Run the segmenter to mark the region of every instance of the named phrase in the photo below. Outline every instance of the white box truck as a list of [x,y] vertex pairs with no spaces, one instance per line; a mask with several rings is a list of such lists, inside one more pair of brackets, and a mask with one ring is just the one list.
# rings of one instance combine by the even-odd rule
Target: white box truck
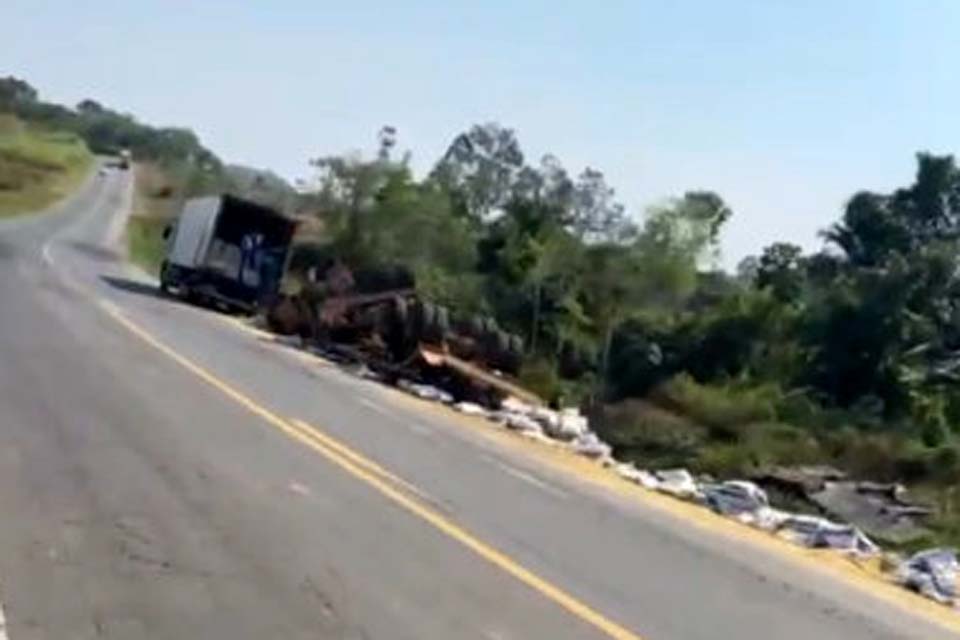
[[251,311],[276,294],[289,256],[291,243],[297,225],[295,221],[267,207],[228,195],[194,198],[186,202],[177,220],[165,231],[166,255],[161,267],[160,286],[164,292],[177,292],[182,298],[204,302],[213,302],[236,310]]

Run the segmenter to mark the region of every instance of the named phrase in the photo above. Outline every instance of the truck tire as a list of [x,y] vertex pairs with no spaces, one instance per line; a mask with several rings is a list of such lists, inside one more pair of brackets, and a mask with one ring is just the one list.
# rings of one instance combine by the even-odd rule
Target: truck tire
[[495,344],[498,355],[508,354],[510,350],[510,336],[505,331],[499,330],[496,333],[496,340]]
[[437,306],[436,313],[435,328],[442,339],[450,333],[451,327],[450,311],[447,307],[441,306]]
[[176,285],[172,277],[172,269],[169,263],[165,259],[161,264],[159,276],[159,287],[161,292],[165,294],[171,294],[171,288]]
[[485,328],[485,318],[481,315],[475,314],[470,316],[466,324],[464,333],[471,338],[478,339],[482,338]]
[[436,321],[436,307],[431,303],[424,301],[418,301],[416,306],[415,319],[415,335],[419,338],[426,338],[431,331]]
[[406,300],[399,297],[393,300],[392,309],[393,317],[393,321],[406,330],[409,326],[410,320],[410,311]]

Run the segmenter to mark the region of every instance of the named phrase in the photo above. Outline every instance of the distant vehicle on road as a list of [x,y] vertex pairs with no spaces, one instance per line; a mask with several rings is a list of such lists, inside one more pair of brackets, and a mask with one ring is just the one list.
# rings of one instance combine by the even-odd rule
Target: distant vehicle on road
[[117,167],[123,170],[129,170],[132,164],[132,152],[128,149],[122,149],[119,154],[118,162],[117,163]]
[[187,200],[177,220],[165,230],[166,256],[161,265],[160,286],[164,292],[175,292],[185,299],[201,302],[215,303],[233,310],[249,312],[277,293],[297,225],[295,221],[270,208],[228,195],[220,195]]

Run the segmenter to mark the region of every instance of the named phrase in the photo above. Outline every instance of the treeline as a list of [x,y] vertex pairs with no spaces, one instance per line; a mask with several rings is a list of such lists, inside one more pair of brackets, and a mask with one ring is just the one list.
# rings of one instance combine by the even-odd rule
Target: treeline
[[[890,194],[862,192],[851,197],[838,222],[823,232],[824,249],[809,256],[789,243],[776,243],[742,263],[736,275],[712,269],[720,232],[732,213],[718,194],[694,190],[636,216],[628,215],[599,170],[589,168],[571,175],[552,154],[530,163],[513,132],[496,124],[478,125],[456,137],[426,178],[414,177],[407,157],[396,153],[396,131],[384,128],[375,157],[338,156],[316,159],[317,175],[304,206],[317,214],[335,251],[353,265],[405,265],[413,271],[422,293],[456,309],[493,315],[504,329],[525,337],[528,355],[523,380],[543,393],[601,405],[639,398],[656,412],[619,413],[606,434],[623,450],[728,472],[777,463],[833,461],[872,476],[942,482],[960,479],[960,465],[955,432],[960,426],[960,283],[957,260],[960,238],[960,175],[952,158],[919,154],[915,182]],[[649,422],[665,411],[685,419],[687,427]]]
[[189,129],[176,127],[155,127],[138,121],[134,116],[114,110],[92,99],[84,99],[73,108],[42,100],[34,87],[22,79],[7,77],[0,79],[0,112],[12,113],[29,124],[57,131],[72,132],[84,140],[91,151],[98,154],[114,155],[125,149],[130,151],[136,161],[157,164],[169,177],[170,191],[181,197],[217,191],[228,185],[228,176],[220,159],[202,144],[194,132]]
[[617,331],[630,319],[643,315],[664,323],[683,310],[697,289],[700,265],[711,262],[720,230],[731,213],[720,197],[708,191],[691,192],[652,210],[641,223],[629,216],[600,171],[590,168],[571,175],[552,154],[530,164],[513,131],[494,124],[478,125],[457,137],[425,178],[417,180],[409,168],[409,156],[397,156],[395,131],[384,128],[376,156],[365,160],[357,155],[325,157],[313,161],[318,173],[303,206],[320,217],[333,251],[349,264],[361,267],[403,265],[412,270],[422,294],[461,312],[491,314],[504,329],[524,337],[530,358],[527,373],[547,396],[562,393],[602,393]]
[[8,77],[0,79],[0,113],[11,113],[29,124],[51,130],[75,133],[84,141],[93,153],[116,156],[121,150],[129,150],[138,163],[150,165],[149,196],[162,203],[158,209],[172,213],[178,209],[180,201],[193,196],[221,192],[228,192],[284,209],[295,207],[295,191],[289,184],[271,172],[223,163],[217,155],[203,144],[191,129],[180,127],[156,127],[139,121],[132,115],[115,110],[93,99],[84,99],[72,108],[42,100],[34,87],[22,79]]
[[0,111],[11,112],[27,122],[42,124],[54,129],[73,132],[81,136],[94,153],[115,154],[122,149],[129,149],[137,158],[170,164],[188,161],[212,171],[220,170],[221,163],[215,154],[201,144],[196,135],[190,129],[170,127],[155,127],[139,122],[131,115],[117,112],[91,99],[85,99],[72,108],[41,100],[36,89],[23,80],[8,77],[0,79]]

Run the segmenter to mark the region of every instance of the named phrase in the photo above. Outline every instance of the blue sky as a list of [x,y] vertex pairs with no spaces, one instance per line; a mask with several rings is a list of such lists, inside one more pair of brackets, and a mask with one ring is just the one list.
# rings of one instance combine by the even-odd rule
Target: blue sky
[[427,169],[453,136],[473,123],[494,120],[515,128],[530,159],[554,152],[573,173],[588,165],[602,169],[632,212],[689,189],[716,189],[736,211],[723,236],[723,262],[728,265],[778,239],[817,248],[817,232],[836,219],[846,198],[858,188],[887,190],[910,181],[916,151],[955,152],[960,146],[960,2],[952,0],[794,1],[625,1],[578,2],[486,0],[482,3],[288,0],[260,1],[101,1],[4,0],[0,7],[0,74],[26,77],[49,99],[72,103],[89,96],[155,123],[190,126],[226,160],[271,168],[288,177],[308,176],[308,158],[373,146],[380,125],[395,125],[418,170]]

